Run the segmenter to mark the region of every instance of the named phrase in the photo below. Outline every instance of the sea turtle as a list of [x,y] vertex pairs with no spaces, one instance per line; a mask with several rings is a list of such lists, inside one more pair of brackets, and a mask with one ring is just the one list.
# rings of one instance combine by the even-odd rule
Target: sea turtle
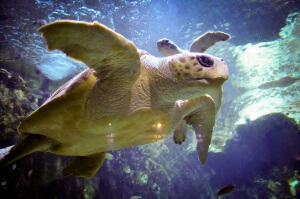
[[[117,150],[159,141],[163,139],[176,129],[180,129],[183,123],[191,124],[195,129],[201,129],[201,137],[196,137],[199,141],[198,148],[199,158],[203,164],[205,161],[212,131],[215,122],[216,104],[212,96],[218,95],[221,86],[228,77],[229,73],[226,63],[220,58],[206,54],[187,52],[163,58],[157,58],[142,50],[138,50],[135,45],[116,32],[97,22],[90,23],[70,20],[60,20],[41,27],[38,32],[46,39],[48,50],[61,50],[69,56],[86,64],[89,68],[80,73],[56,90],[45,103],[21,122],[17,130],[24,139],[14,146],[8,147],[0,151],[0,166],[4,166],[24,156],[36,151],[43,151],[66,156],[77,156],[62,170],[63,176],[73,175],[88,178],[92,177],[102,165],[107,150]],[[209,141],[205,138],[209,137]]]
[[[216,32],[207,32],[195,39],[192,43],[190,47],[190,52],[197,52],[202,53],[215,44],[222,41],[226,41],[230,39],[230,35],[223,32],[218,31]],[[160,53],[164,56],[169,56],[178,54],[183,53],[188,53],[188,51],[184,50],[177,46],[174,42],[167,38],[163,38],[157,42],[157,46]],[[190,121],[191,117],[196,117],[196,114],[191,114],[185,118],[175,130],[173,136],[173,138],[176,144],[180,144],[184,142],[187,134],[187,123],[191,125]],[[214,92],[209,93],[214,100],[216,108],[215,112],[218,113],[221,105],[222,95],[222,87],[219,87],[219,91],[214,90]],[[201,129],[194,127],[196,135],[197,141],[199,141],[198,137],[201,137]],[[212,134],[207,134],[207,139],[206,138],[207,146],[208,147],[210,143],[211,137],[208,136]],[[197,147],[204,147],[204,143],[197,145]],[[197,126],[196,122],[194,122],[194,126]]]

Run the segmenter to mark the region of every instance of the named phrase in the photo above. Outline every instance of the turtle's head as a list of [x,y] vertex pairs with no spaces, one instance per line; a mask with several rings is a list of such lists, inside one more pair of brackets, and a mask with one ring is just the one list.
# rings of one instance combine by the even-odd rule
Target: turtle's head
[[205,87],[216,86],[220,86],[228,79],[229,73],[226,63],[224,62],[222,58],[217,57],[206,54],[200,53],[180,53],[182,54],[177,54],[173,56],[168,57],[169,59],[169,66],[171,70],[173,75],[180,83],[185,84],[189,87],[196,87],[201,86]]

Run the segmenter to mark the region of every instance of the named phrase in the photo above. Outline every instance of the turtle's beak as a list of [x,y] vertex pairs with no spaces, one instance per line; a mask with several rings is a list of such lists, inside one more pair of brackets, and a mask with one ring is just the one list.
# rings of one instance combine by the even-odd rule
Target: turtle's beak
[[229,71],[227,65],[223,59],[222,58],[214,57],[214,66],[212,67],[212,71],[207,72],[207,77],[210,79],[214,79],[219,81],[223,80],[223,82],[226,81],[229,77]]

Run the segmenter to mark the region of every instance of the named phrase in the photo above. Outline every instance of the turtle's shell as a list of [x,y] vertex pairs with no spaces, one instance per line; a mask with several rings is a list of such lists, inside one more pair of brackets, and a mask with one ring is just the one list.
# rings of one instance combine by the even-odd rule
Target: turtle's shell
[[97,78],[93,74],[93,70],[87,69],[62,86],[38,109],[31,114],[24,120],[23,120],[18,128],[19,133],[24,137],[27,134],[40,134],[55,139],[62,144],[50,152],[61,155],[70,155],[83,156],[103,151],[112,150],[116,150],[158,141],[166,137],[170,130],[169,122],[170,120],[168,114],[161,111],[148,108],[144,108],[131,112],[121,118],[117,117],[103,118],[99,120],[91,120],[84,115],[84,111],[86,99]]

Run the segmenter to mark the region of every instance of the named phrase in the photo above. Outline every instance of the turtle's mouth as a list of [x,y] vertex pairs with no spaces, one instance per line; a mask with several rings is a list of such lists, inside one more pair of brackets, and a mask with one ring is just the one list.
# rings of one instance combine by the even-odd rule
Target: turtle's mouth
[[192,82],[200,83],[201,84],[206,85],[210,84],[208,85],[214,85],[218,86],[223,84],[227,79],[222,77],[220,77],[212,79],[208,78],[186,78],[185,81]]
[[207,84],[209,83],[209,79],[205,78],[188,78],[184,80],[191,82],[189,81],[194,81]]

